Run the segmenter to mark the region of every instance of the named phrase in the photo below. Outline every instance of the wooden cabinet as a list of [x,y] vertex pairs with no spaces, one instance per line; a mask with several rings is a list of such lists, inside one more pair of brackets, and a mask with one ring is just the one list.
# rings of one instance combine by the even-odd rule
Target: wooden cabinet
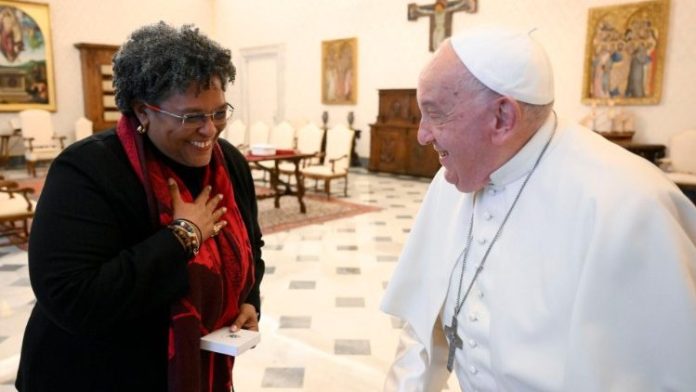
[[115,103],[112,81],[113,79],[112,58],[120,46],[98,44],[78,43],[74,46],[79,49],[81,61],[85,117],[93,122],[93,128],[95,132],[114,127],[121,115]]
[[376,123],[370,125],[371,129],[371,144],[368,170],[431,177],[436,173],[440,166],[438,156],[431,146],[421,146],[416,139],[421,116],[417,103],[415,89],[390,89],[386,90],[379,90],[379,111]]

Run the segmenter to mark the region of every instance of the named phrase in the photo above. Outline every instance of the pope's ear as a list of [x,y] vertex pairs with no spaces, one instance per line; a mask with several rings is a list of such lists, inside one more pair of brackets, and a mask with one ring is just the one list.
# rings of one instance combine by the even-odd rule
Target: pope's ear
[[504,144],[513,137],[521,117],[521,109],[519,104],[514,98],[503,96],[494,101],[494,109],[495,123],[492,138],[493,145],[502,145]]

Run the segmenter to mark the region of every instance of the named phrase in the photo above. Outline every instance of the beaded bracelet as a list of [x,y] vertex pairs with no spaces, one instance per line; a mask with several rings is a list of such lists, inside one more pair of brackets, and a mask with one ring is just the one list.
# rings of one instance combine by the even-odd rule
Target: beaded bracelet
[[198,254],[201,242],[198,233],[198,228],[190,221],[183,219],[176,219],[168,226],[187,250],[191,256]]

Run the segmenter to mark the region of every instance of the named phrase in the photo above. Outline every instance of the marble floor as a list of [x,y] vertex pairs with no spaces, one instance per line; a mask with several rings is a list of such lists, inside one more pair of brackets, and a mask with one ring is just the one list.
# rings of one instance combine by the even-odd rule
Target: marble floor
[[[395,352],[400,326],[399,321],[381,313],[379,306],[385,286],[391,275],[427,186],[427,181],[411,177],[369,173],[363,170],[356,170],[350,174],[348,201],[377,206],[382,210],[351,217],[298,228],[265,236],[264,258],[267,264],[266,275],[262,284],[261,344],[237,358],[234,372],[235,388],[238,392],[251,391],[379,391],[382,387],[385,373]],[[23,330],[34,300],[28,280],[26,253],[18,248],[0,248],[0,391],[15,390],[11,385],[15,375]],[[455,377],[449,380],[450,390],[459,391]]]

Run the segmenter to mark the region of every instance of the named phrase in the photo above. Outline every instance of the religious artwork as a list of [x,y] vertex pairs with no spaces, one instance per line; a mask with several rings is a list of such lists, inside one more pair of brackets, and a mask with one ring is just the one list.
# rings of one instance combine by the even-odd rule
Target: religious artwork
[[604,105],[611,100],[615,105],[654,104],[659,103],[661,97],[662,81],[668,26],[669,0],[657,0],[614,6],[591,8],[588,15],[587,39],[586,44],[582,96],[582,101],[587,104],[596,103]]
[[48,4],[0,0],[0,111],[18,111],[31,108],[55,110],[55,89],[52,60],[52,46],[51,42]]
[[477,10],[477,0],[459,0],[455,1],[437,0],[434,4],[428,5],[418,5],[415,3],[408,4],[408,21],[415,21],[422,16],[430,16],[430,30],[429,49],[431,52],[435,51],[444,40],[451,36],[452,15],[454,12],[463,11],[474,14]]
[[327,104],[356,104],[357,100],[357,38],[322,41],[322,103]]

